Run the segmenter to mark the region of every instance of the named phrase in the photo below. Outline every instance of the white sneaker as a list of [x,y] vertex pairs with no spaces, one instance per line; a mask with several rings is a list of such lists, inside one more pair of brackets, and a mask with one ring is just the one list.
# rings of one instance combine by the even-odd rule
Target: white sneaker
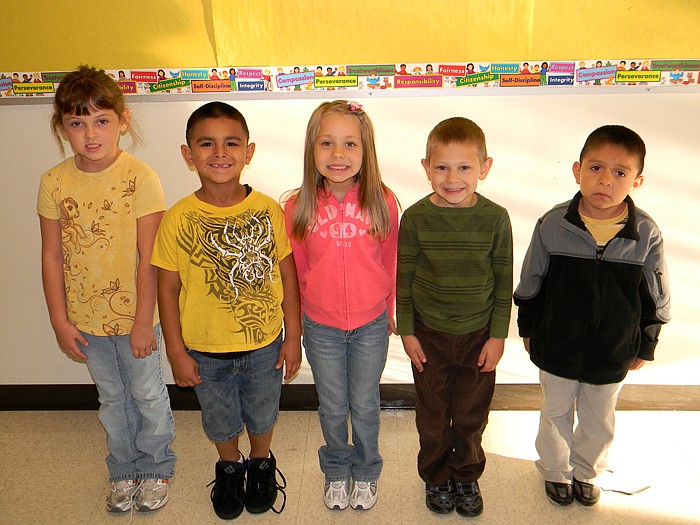
[[353,509],[369,510],[374,506],[377,500],[377,481],[354,481],[353,488],[350,498],[350,504]]
[[138,480],[122,480],[120,481],[114,481],[110,483],[110,490],[107,495],[106,500],[106,507],[109,512],[119,513],[129,511],[133,505],[133,497],[138,485]]
[[348,490],[350,482],[348,478],[347,480],[335,481],[326,481],[324,487],[324,502],[327,507],[332,510],[342,510],[348,507],[349,501],[349,495]]
[[168,501],[168,479],[145,479],[140,482],[136,490],[134,497],[134,506],[137,511],[144,512],[152,511],[163,507]]

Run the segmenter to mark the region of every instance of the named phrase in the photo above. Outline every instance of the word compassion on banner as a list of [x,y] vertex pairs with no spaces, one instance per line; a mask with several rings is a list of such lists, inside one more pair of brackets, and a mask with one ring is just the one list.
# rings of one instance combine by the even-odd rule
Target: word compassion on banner
[[[484,63],[437,63],[342,65],[192,68],[176,69],[168,68],[107,71],[125,94],[171,94],[250,92],[301,92],[313,90],[379,90],[493,88],[557,86],[572,88],[583,86],[657,85],[662,86],[692,85],[699,82],[700,59],[671,59],[663,60],[638,59],[634,60],[599,60]],[[0,97],[52,96],[58,84],[66,72],[24,72],[0,72]]]

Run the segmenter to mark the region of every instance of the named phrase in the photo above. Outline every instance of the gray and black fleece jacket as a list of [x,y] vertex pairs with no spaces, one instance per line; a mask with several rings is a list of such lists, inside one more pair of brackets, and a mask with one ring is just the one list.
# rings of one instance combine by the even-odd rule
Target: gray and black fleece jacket
[[601,249],[587,230],[578,212],[581,195],[579,191],[572,200],[556,206],[539,219],[523,263],[520,282],[514,294],[514,301],[518,308],[519,335],[530,338],[530,358],[539,368],[557,376],[593,384],[608,384],[623,381],[634,358],[653,360],[661,325],[670,320],[670,294],[661,233],[652,218],[635,206],[631,198],[627,196],[628,218],[622,230]]

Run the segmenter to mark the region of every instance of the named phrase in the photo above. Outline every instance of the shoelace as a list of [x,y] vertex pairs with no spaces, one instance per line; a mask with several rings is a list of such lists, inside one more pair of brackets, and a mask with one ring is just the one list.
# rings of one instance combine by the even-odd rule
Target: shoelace
[[[111,487],[111,492],[127,492],[132,491],[131,498],[133,498],[140,485],[143,482],[140,480],[123,480],[116,485]],[[128,512],[130,516],[130,519],[133,519],[135,510],[135,506],[132,504],[129,509]],[[133,485],[131,484],[133,481]]]
[[210,498],[213,502],[215,498],[214,493],[218,485],[224,487],[219,493],[219,497],[223,497],[227,494],[231,493],[236,500],[243,504],[245,500],[244,495],[238,495],[237,484],[235,481],[234,476],[230,475],[224,475],[222,476],[218,476],[207,485],[207,487],[214,485],[211,489]]
[[353,492],[357,492],[359,494],[366,494],[370,496],[372,496],[372,487],[371,482],[356,482],[354,486]]
[[[282,486],[277,480],[277,478],[275,474],[274,480],[275,484],[275,490],[283,495],[283,502],[279,510],[275,509],[273,505],[270,505],[270,510],[279,515],[284,509],[286,504],[286,493],[284,490],[287,486],[285,477],[277,467],[275,467],[276,474],[279,474],[282,479]],[[260,490],[260,486],[264,484],[257,482],[251,483],[249,479],[250,486]]]
[[342,498],[347,497],[346,485],[346,481],[331,481],[329,485],[326,495],[331,498]]

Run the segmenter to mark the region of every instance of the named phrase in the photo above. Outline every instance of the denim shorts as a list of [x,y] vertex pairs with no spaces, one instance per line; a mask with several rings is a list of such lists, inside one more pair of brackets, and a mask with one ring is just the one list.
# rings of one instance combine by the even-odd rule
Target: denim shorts
[[201,408],[203,429],[208,437],[215,442],[229,441],[242,433],[246,426],[250,434],[257,435],[265,434],[273,428],[278,416],[283,370],[274,368],[277,362],[282,341],[282,332],[276,340],[264,347],[240,356],[228,358],[210,357],[206,354],[188,349],[188,354],[198,362],[202,383],[194,388]]

